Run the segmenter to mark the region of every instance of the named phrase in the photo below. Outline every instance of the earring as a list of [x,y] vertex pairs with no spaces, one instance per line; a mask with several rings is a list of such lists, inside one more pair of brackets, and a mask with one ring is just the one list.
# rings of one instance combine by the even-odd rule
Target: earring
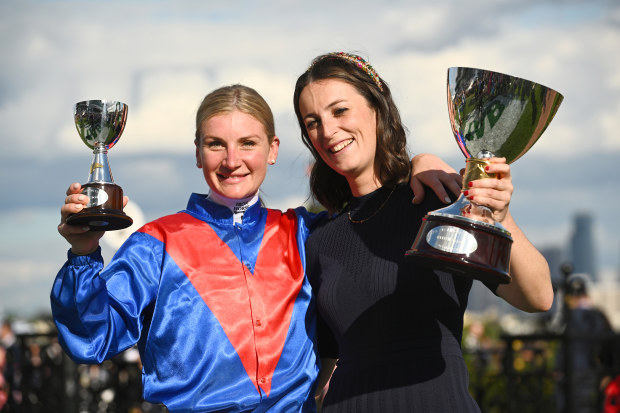
[[270,165],[274,165],[275,164],[275,160],[269,160],[268,163]]

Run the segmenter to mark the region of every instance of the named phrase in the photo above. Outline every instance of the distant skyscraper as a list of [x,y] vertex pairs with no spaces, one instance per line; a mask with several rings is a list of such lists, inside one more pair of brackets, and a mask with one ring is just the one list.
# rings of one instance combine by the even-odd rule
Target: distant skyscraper
[[571,240],[570,258],[574,266],[573,273],[585,273],[590,275],[593,281],[598,281],[598,278],[595,254],[596,249],[594,243],[592,216],[588,213],[580,213],[575,216],[574,223],[574,229]]

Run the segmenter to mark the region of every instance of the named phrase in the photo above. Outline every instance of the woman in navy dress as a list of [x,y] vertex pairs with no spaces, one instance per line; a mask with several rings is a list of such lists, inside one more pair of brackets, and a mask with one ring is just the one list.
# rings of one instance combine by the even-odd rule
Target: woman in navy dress
[[[421,204],[412,205],[409,185],[409,166],[405,132],[388,86],[364,59],[347,53],[330,53],[316,58],[308,70],[297,79],[294,104],[304,143],[311,150],[315,161],[311,173],[311,189],[314,197],[335,215],[313,231],[306,244],[309,276],[317,297],[317,307],[325,324],[319,330],[319,351],[322,357],[338,360],[323,403],[323,413],[372,412],[480,412],[479,408],[468,392],[468,374],[460,346],[463,327],[463,318],[472,281],[446,272],[418,267],[403,255],[412,245],[425,213],[443,206],[430,190]],[[516,225],[508,209],[513,189],[510,168],[503,158],[492,158],[488,171],[499,178],[475,180],[465,196],[491,209],[495,219],[511,232],[513,239],[510,268],[511,284],[486,285],[497,295],[519,309],[532,312],[549,310],[553,295],[547,262]]]

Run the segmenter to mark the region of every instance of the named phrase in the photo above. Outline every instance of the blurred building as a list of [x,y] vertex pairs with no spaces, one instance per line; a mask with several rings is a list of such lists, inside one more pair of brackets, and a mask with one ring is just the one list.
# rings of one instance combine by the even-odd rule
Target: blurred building
[[570,256],[569,258],[573,265],[573,271],[576,273],[584,273],[589,274],[594,282],[599,281],[599,277],[597,269],[595,251],[596,251],[593,233],[593,219],[591,213],[583,212],[576,215],[574,219],[574,224],[573,231],[570,242]]

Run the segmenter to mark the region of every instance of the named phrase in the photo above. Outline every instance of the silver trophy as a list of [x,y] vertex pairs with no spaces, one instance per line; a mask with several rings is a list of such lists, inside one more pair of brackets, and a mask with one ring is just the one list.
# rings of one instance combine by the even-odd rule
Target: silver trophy
[[[504,157],[509,165],[525,154],[539,138],[550,123],[563,100],[563,96],[554,90],[539,84],[513,76],[481,69],[462,67],[448,68],[447,90],[449,115],[454,136],[459,147],[467,159],[463,183],[463,190],[468,189],[468,183],[476,179],[496,177],[484,171],[490,157]],[[453,205],[427,213],[411,249],[405,254],[424,265],[480,280],[495,283],[509,283],[511,279],[509,272],[510,253],[512,242],[511,234],[500,223],[495,221],[489,209],[471,202],[462,194]]]
[[82,185],[83,193],[89,197],[89,202],[81,212],[69,216],[66,220],[67,224],[89,226],[92,230],[105,231],[122,229],[131,226],[133,220],[123,212],[123,192],[121,187],[114,183],[108,160],[107,152],[117,143],[125,127],[127,116],[127,105],[121,102],[105,100],[91,100],[80,102],[74,105],[74,119],[77,130],[83,142],[93,150],[94,155],[87,183]]

